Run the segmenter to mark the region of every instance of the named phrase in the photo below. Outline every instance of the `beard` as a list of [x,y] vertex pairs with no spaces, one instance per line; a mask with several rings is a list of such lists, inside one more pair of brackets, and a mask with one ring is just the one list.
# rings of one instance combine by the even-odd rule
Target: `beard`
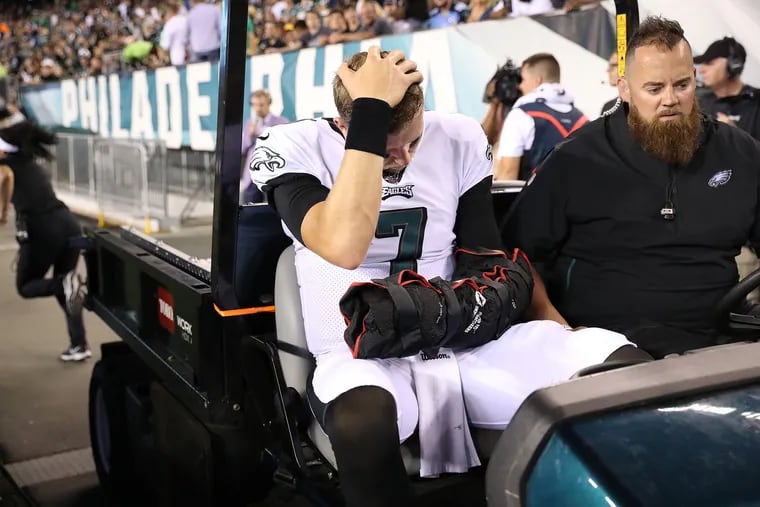
[[631,104],[627,120],[631,134],[635,142],[639,144],[646,153],[671,165],[685,165],[690,162],[699,146],[702,131],[701,118],[701,113],[696,101],[691,112],[688,116],[682,116],[676,119],[662,122],[658,118],[648,121],[642,117],[635,105]]

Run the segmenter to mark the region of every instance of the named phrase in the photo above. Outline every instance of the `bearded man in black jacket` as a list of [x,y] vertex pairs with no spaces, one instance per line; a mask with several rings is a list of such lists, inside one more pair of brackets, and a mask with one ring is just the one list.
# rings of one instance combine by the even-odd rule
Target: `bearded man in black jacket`
[[729,341],[715,317],[715,305],[738,280],[735,258],[744,244],[760,245],[760,144],[745,132],[706,117],[700,111],[695,95],[696,83],[692,50],[678,22],[657,17],[646,19],[630,39],[626,57],[626,72],[617,87],[624,104],[573,134],[552,152],[522,195],[507,226],[510,234],[534,262],[540,263],[554,303],[571,325],[599,326],[625,333],[630,340],[657,357]]

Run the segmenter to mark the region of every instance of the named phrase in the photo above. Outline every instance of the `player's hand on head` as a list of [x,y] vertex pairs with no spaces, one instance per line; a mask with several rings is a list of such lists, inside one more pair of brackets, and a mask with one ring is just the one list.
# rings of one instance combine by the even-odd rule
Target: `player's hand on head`
[[369,48],[366,61],[358,70],[352,71],[345,62],[338,70],[338,74],[352,99],[367,97],[383,100],[393,107],[399,104],[410,85],[422,82],[422,75],[417,69],[416,63],[406,59],[402,51],[398,50],[391,51],[383,59],[379,47],[373,46]]

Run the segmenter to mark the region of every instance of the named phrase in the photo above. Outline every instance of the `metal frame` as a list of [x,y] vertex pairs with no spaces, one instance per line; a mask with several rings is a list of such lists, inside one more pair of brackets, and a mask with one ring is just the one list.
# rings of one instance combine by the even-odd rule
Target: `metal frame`
[[247,23],[247,2],[243,0],[224,0],[222,4],[222,22],[221,31],[223,35],[219,65],[219,86],[214,197],[211,273],[212,290],[216,304],[222,309],[229,309],[234,306],[233,287],[239,199],[240,154],[242,130],[245,78]]

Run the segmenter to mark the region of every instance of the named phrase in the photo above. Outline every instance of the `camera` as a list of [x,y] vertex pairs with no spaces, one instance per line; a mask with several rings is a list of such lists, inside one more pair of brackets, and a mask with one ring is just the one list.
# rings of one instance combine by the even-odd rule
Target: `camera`
[[494,83],[492,96],[488,94],[488,85],[483,97],[483,102],[488,103],[492,98],[496,98],[507,107],[511,107],[522,94],[519,88],[522,79],[520,68],[515,66],[512,60],[508,59],[506,63],[497,70],[488,83]]

